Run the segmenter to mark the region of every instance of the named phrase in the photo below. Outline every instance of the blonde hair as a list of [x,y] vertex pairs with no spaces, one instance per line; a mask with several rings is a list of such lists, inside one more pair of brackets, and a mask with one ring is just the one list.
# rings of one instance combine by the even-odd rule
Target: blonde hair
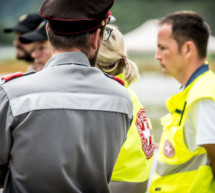
[[121,32],[119,30],[117,26],[108,24],[106,27],[113,31],[112,32],[108,40],[103,42],[103,46],[100,49],[97,57],[97,61],[96,64],[102,71],[115,76],[121,73],[124,73],[125,77],[125,79],[128,83],[129,84],[135,81],[139,78],[139,74],[138,69],[135,63],[129,59],[128,60],[126,50],[125,48],[123,36]]

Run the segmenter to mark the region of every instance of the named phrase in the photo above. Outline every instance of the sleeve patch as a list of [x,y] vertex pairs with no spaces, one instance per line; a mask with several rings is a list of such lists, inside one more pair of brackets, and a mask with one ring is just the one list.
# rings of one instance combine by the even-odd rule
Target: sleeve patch
[[146,112],[144,109],[140,109],[140,110],[137,115],[136,126],[139,132],[140,138],[141,136],[142,144],[142,148],[147,158],[148,159],[149,159],[153,156],[154,150],[154,148],[152,140],[152,130],[149,125],[147,117]]

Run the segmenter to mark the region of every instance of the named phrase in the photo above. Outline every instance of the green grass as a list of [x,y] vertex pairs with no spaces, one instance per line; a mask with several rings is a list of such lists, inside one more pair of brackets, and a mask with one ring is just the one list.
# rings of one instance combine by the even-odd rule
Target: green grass
[[[134,61],[137,65],[139,69],[140,74],[142,74],[146,72],[152,72],[150,71],[156,72],[160,72],[161,70],[160,66],[158,61],[155,60],[154,55],[155,54],[129,54],[128,57],[129,58]],[[207,60],[211,69],[214,71],[215,71],[215,54],[210,53],[207,58]]]
[[[136,63],[139,69],[140,74],[142,74],[146,72],[160,72],[161,70],[159,63],[159,62],[154,59],[154,54],[129,54],[128,57],[129,58]],[[0,73],[10,73],[14,72],[19,71],[25,72],[28,66],[25,62],[21,60],[9,59],[7,60],[0,60]],[[215,54],[210,54],[208,57],[208,61],[210,65],[211,69],[215,71]]]
[[8,60],[0,61],[0,74],[7,74],[19,71],[24,72],[25,72],[28,67],[28,65],[23,61],[10,59]]
[[154,59],[154,55],[152,54],[129,54],[128,57],[130,59],[136,63],[138,67],[140,74],[142,74],[146,72],[156,71],[160,71],[160,67],[158,61],[157,61]]

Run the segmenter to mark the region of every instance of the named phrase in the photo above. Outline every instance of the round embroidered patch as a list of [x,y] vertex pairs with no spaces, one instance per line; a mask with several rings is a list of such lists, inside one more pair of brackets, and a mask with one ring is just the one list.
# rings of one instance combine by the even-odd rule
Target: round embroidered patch
[[171,141],[166,140],[164,144],[163,151],[164,155],[169,158],[173,157],[175,155],[175,151],[171,143],[169,142]]
[[149,125],[148,120],[146,115],[146,111],[144,109],[140,109],[140,110],[137,115],[136,126],[138,129],[142,142],[142,147],[145,154],[147,158],[147,159],[151,158],[154,152],[154,149],[152,141],[152,131]]

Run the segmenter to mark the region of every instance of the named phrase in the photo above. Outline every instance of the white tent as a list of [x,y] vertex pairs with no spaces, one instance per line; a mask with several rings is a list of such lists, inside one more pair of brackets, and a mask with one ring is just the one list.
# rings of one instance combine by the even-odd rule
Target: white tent
[[147,52],[155,52],[156,48],[157,31],[156,20],[148,20],[148,21],[144,23],[140,26],[132,31],[124,35],[125,43],[126,47],[128,52],[142,52],[140,53]]
[[[145,53],[155,53],[156,49],[157,33],[157,26],[156,24],[157,20],[148,20],[140,26],[132,31],[124,35],[125,43],[126,47],[128,52]],[[215,52],[215,37],[211,36],[210,35],[208,46],[208,51],[211,52]]]
[[215,37],[214,36],[210,36],[208,44],[208,52],[215,52]]

